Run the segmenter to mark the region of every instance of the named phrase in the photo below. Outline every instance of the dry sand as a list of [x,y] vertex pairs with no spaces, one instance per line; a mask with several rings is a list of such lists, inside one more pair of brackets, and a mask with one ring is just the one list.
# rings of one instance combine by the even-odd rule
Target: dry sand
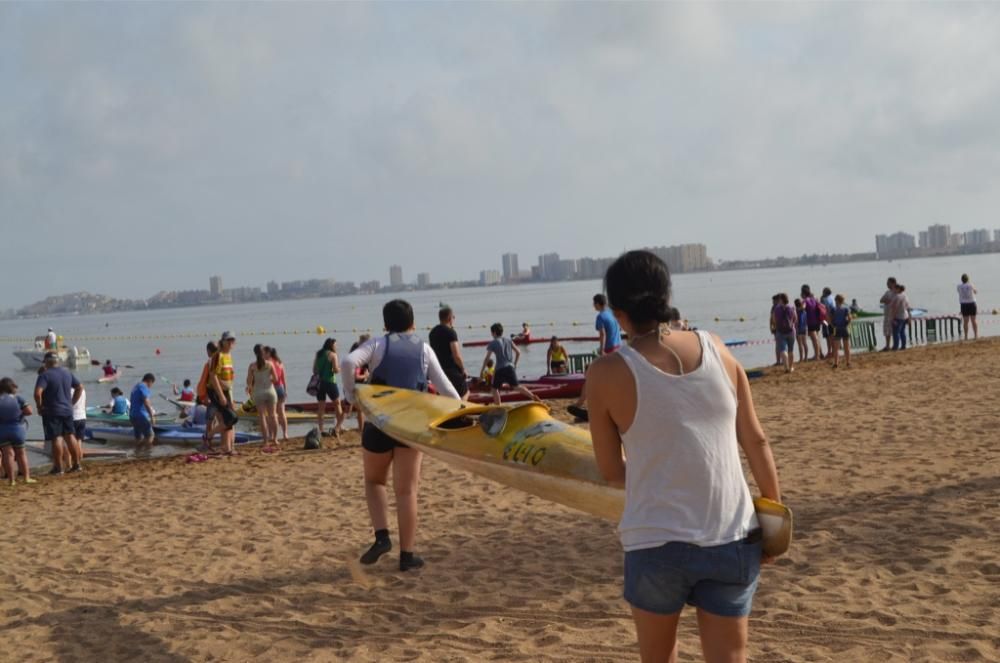
[[[621,594],[621,553],[613,525],[425,460],[419,551],[429,563],[421,572],[399,573],[393,555],[364,570],[352,562],[370,540],[355,433],[331,449],[266,456],[248,447],[242,457],[187,465],[179,458],[89,467],[85,474],[0,491],[3,535],[0,539],[0,659],[21,661],[384,660],[468,661],[501,660],[637,660],[633,628]],[[751,652],[754,661],[1000,661],[1000,339],[912,350],[903,354],[858,356],[849,372],[813,363],[788,376],[773,373],[753,383],[758,410],[773,443],[787,501],[797,512],[797,539],[791,553],[764,572],[752,617]],[[681,660],[700,660],[693,613],[682,618]]]

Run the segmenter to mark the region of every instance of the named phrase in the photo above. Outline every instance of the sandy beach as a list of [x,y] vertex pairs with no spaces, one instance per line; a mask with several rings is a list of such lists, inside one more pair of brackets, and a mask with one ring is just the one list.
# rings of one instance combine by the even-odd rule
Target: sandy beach
[[[363,570],[353,562],[370,541],[356,432],[318,452],[288,450],[274,457],[248,446],[241,457],[195,464],[172,458],[122,464],[90,464],[84,474],[1,491],[0,586],[0,659],[42,661],[377,661],[592,661],[638,660],[631,618],[620,596],[622,554],[613,525],[425,459],[418,549],[429,565],[419,572],[399,573],[394,554]],[[808,364],[789,375],[770,373],[752,384],[758,410],[775,450],[786,501],[797,513],[797,536],[791,553],[764,571],[751,622],[751,654],[754,661],[997,661],[1000,650],[1000,339],[855,357],[851,370]],[[682,619],[681,660],[701,660],[693,613]]]

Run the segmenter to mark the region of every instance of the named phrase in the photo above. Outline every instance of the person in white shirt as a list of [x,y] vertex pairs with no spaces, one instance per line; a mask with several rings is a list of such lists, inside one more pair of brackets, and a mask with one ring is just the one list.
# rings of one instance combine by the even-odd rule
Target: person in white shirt
[[618,258],[605,273],[605,287],[611,311],[628,335],[629,345],[595,360],[587,372],[589,417],[595,459],[603,477],[611,484],[625,487],[625,505],[618,531],[625,552],[624,596],[632,609],[642,661],[675,661],[677,656],[677,628],[684,605],[695,605],[704,658],[708,661],[746,661],[749,615],[763,562],[762,533],[739,458],[742,450],[762,496],[780,502],[779,479],[767,438],[756,415],[746,373],[718,337],[702,331],[670,330],[670,276],[664,261],[648,251],[631,251]]
[[[82,445],[86,435],[87,405],[86,403],[87,397],[85,389],[81,386],[80,398],[73,404],[73,419],[75,435],[82,452]],[[69,450],[64,448],[64,452],[63,467],[70,467],[69,462]]]
[[971,282],[967,274],[961,274],[961,283],[956,287],[959,295],[961,313],[963,320],[964,338],[968,341],[969,335],[970,322],[973,330],[974,339],[978,339],[977,304],[976,298],[977,290]]
[[[375,535],[375,541],[360,559],[362,564],[373,564],[392,548],[388,527],[388,503],[386,487],[389,471],[393,468],[393,484],[396,499],[400,546],[399,569],[403,571],[423,567],[424,561],[413,553],[417,522],[417,492],[422,454],[385,434],[369,421],[365,423],[362,431],[365,495]],[[398,299],[387,303],[382,309],[386,336],[370,339],[348,355],[342,366],[344,397],[351,404],[355,403],[354,387],[357,367],[369,365],[371,383],[426,392],[428,378],[440,395],[460,399],[459,395],[443,370],[432,348],[414,335],[414,316],[412,307],[408,302]]]

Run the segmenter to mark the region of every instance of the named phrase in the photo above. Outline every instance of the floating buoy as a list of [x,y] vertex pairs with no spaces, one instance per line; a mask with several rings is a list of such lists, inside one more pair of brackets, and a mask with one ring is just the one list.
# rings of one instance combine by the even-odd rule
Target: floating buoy
[[714,320],[716,322],[720,322],[720,318],[719,317],[715,317]]
[[739,318],[740,323],[741,322],[745,322],[745,317],[741,316]]
[[326,329],[321,325],[317,325],[316,330],[316,334],[321,335],[326,333]]
[[161,350],[158,348],[155,349],[155,353],[158,357],[161,353]]

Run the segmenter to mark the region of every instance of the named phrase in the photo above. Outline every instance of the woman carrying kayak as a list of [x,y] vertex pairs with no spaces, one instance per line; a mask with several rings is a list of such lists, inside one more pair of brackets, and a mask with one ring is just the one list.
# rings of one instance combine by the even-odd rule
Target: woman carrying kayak
[[746,373],[718,337],[702,331],[672,331],[665,327],[670,320],[670,277],[665,263],[648,251],[631,251],[618,258],[606,271],[605,286],[611,311],[629,337],[629,345],[595,360],[587,373],[589,416],[595,457],[605,480],[625,487],[625,507],[618,530],[625,553],[624,596],[632,609],[642,661],[677,660],[677,622],[686,603],[696,607],[704,658],[709,661],[745,661],[748,636],[748,618],[762,560],[761,533],[738,453],[741,447],[763,496],[780,502],[779,480],[767,439],[756,416]]
[[[362,564],[373,564],[392,548],[388,527],[388,502],[386,486],[391,468],[396,503],[400,548],[399,569],[403,571],[421,568],[425,563],[414,551],[417,522],[417,494],[422,454],[388,436],[370,422],[366,422],[362,431],[365,495],[376,539],[360,559]],[[385,336],[370,339],[348,355],[343,362],[344,395],[347,402],[354,403],[355,369],[368,364],[370,370],[370,383],[426,392],[429,379],[440,395],[459,400],[459,395],[442,369],[434,351],[414,334],[414,311],[407,301],[396,299],[383,306]]]

